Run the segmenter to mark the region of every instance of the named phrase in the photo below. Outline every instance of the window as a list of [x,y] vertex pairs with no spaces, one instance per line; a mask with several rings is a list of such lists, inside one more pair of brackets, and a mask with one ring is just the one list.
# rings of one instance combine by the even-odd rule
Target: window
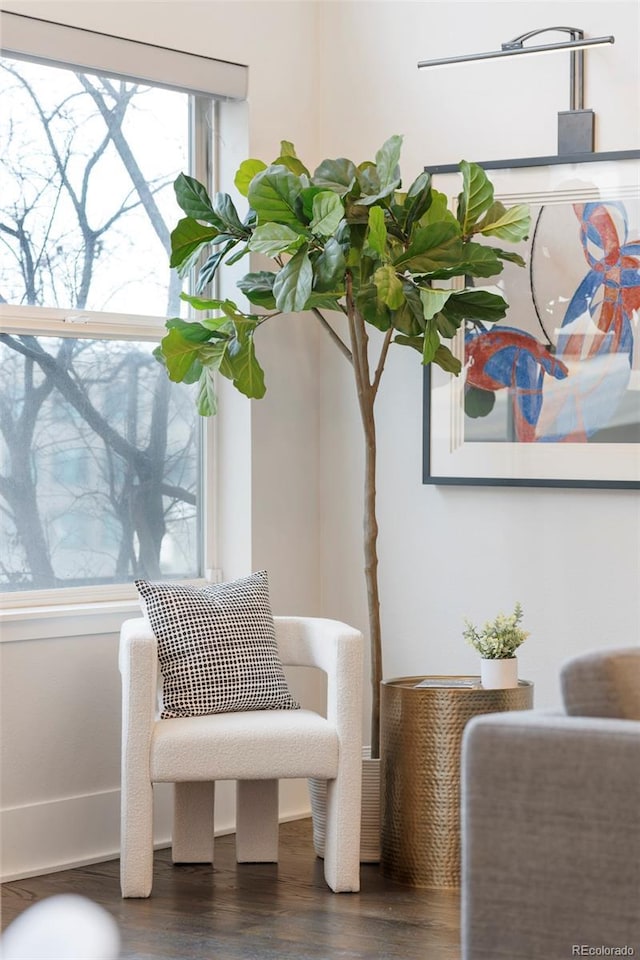
[[[202,65],[235,66],[3,13],[3,40],[7,47],[0,62],[0,308],[0,535],[3,545],[0,563],[0,592],[15,598],[38,598],[32,591],[87,587],[129,584],[134,577],[197,578],[211,562],[204,540],[201,428],[189,387],[171,384],[152,352],[168,317],[181,314],[181,281],[169,267],[170,231],[180,215],[171,186],[179,172],[190,169],[199,179],[212,180],[209,160],[215,89],[202,91]],[[128,59],[146,80],[136,80],[125,66]],[[74,66],[74,53],[83,57],[82,68]],[[49,61],[48,49],[63,63]]]
[[0,214],[1,218],[0,291],[8,303],[159,316],[179,315],[180,280],[169,268],[170,228],[179,213],[171,187],[176,175],[188,167],[189,95],[50,66],[2,58],[0,74],[0,95],[3,104],[2,169],[0,176]]
[[174,388],[152,354],[153,343],[7,334],[0,345],[0,409],[3,451],[0,528],[4,545],[0,573],[3,589],[14,591],[128,582],[135,576],[180,578],[200,576],[198,488],[199,462],[198,425],[190,392]]

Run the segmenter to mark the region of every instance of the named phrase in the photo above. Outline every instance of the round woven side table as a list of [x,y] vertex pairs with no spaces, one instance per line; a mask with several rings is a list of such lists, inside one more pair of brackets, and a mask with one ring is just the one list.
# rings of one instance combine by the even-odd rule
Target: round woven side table
[[[392,879],[418,887],[454,888],[460,886],[460,768],[462,737],[467,722],[478,714],[527,709],[533,706],[533,683],[519,680],[518,687],[509,689],[482,689],[477,677],[423,677],[394,678],[381,684],[381,865],[383,873]],[[434,682],[435,686],[417,686],[422,682]],[[454,685],[477,682],[478,686]]]

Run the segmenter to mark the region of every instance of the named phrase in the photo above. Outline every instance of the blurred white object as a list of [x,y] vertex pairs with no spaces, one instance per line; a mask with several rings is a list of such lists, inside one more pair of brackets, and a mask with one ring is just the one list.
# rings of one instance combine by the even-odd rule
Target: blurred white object
[[118,960],[120,940],[117,926],[113,918],[105,909],[88,899],[78,895],[66,894],[54,896],[38,902],[28,908],[9,925],[0,940],[0,959],[5,960]]

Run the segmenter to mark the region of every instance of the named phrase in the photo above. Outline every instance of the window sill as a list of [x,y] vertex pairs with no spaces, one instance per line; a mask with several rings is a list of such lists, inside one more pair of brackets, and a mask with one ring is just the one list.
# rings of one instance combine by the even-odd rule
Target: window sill
[[[0,643],[68,637],[100,635],[119,632],[123,620],[142,615],[138,596],[125,595],[131,591],[130,585],[119,585],[124,595],[102,600],[68,600],[57,603],[37,603],[33,597],[31,604],[26,602],[21,605],[18,601],[11,607],[11,599],[5,595],[0,601]],[[207,570],[208,578],[183,581],[194,586],[204,586],[208,583],[219,583],[222,579],[222,571],[218,569]],[[28,595],[22,596],[23,601],[29,601]]]
[[132,617],[140,616],[140,605],[137,599],[88,603],[64,604],[41,606],[7,608],[0,611],[0,643],[72,637],[101,635],[119,632],[123,620]]

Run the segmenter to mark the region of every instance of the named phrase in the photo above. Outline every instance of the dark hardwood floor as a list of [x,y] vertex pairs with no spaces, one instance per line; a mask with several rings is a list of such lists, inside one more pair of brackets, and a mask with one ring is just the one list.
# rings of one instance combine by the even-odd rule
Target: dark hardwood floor
[[361,893],[333,895],[324,884],[322,863],[313,853],[310,819],[281,825],[280,834],[280,862],[276,865],[235,865],[234,836],[216,839],[216,866],[172,866],[169,849],[156,853],[153,894],[148,900],[122,900],[119,895],[118,860],[5,884],[2,891],[2,928],[35,901],[60,893],[80,893],[103,905],[115,918],[121,931],[123,960],[338,960],[460,960],[459,937],[459,895],[456,891],[418,890],[385,880],[376,865],[363,865]]

